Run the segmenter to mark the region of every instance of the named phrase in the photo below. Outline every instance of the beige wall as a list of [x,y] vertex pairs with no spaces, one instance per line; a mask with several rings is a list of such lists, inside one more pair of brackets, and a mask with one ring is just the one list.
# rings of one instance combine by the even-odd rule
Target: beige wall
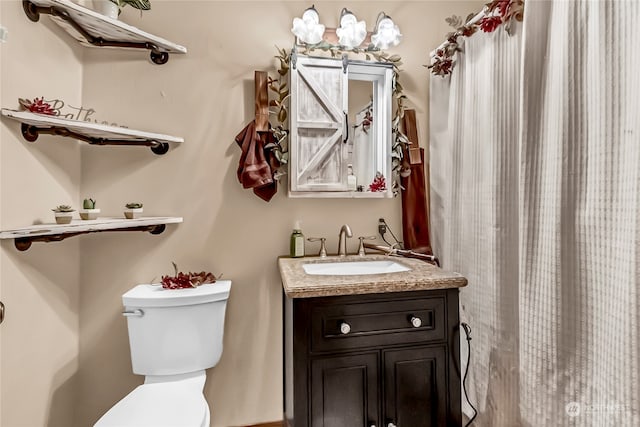
[[[6,320],[0,327],[0,425],[9,427],[20,426],[69,426],[73,420],[78,388],[76,374],[78,369],[79,337],[80,242],[76,239],[56,244],[36,244],[27,252],[18,252],[11,241],[2,241],[0,256],[0,297],[8,309]],[[52,206],[63,203],[78,204],[81,154],[77,143],[44,136],[33,144],[23,141],[18,123],[3,119],[0,128],[0,229],[9,229],[34,223],[53,221]],[[61,98],[76,105],[81,103],[82,73],[82,49],[75,44],[65,42],[65,35],[46,19],[44,25],[31,23],[23,13],[21,2],[2,0],[0,4],[0,21],[9,31],[9,41],[0,45],[1,75],[1,106],[9,108],[18,108],[17,97]]]
[[[288,252],[288,240],[294,220],[301,219],[305,236],[326,236],[331,253],[336,250],[338,230],[343,223],[350,224],[356,236],[376,234],[377,219],[384,216],[395,232],[400,233],[400,200],[288,200],[285,185],[269,204],[240,187],[235,176],[240,152],[232,140],[253,115],[253,70],[274,70],[275,46],[291,47],[291,20],[309,6],[308,2],[276,1],[157,1],[143,17],[131,9],[122,15],[123,20],[188,47],[189,54],[172,56],[165,66],[152,65],[142,52],[84,49],[78,58],[76,45],[47,25],[32,24],[24,17],[17,2],[2,2],[3,25],[10,23],[12,41],[2,48],[2,106],[14,106],[17,96],[51,95],[77,100],[81,92],[83,105],[96,108],[95,117],[146,130],[184,136],[185,143],[158,157],[145,148],[91,147],[53,137],[48,144],[27,145],[19,136],[17,124],[2,122],[0,220],[4,229],[37,219],[50,220],[48,208],[67,197],[77,205],[83,197],[95,197],[104,214],[118,214],[126,201],[143,200],[147,214],[184,216],[184,223],[156,237],[145,233],[105,233],[54,244],[36,245],[26,253],[19,253],[8,243],[2,243],[2,299],[10,306],[30,307],[34,312],[10,312],[11,325],[2,325],[2,425],[55,425],[51,406],[59,398],[62,408],[75,399],[75,426],[88,426],[143,379],[131,373],[126,323],[120,315],[122,293],[137,283],[145,283],[171,271],[171,260],[184,270],[210,270],[232,280],[222,360],[209,374],[205,392],[212,410],[213,427],[237,426],[280,419],[282,410],[281,290],[275,257]],[[480,2],[314,2],[326,26],[334,26],[344,5],[372,25],[379,11],[384,10],[400,24],[405,40],[394,52],[404,57],[402,81],[411,106],[417,110],[421,142],[424,147],[427,133],[427,56],[449,30],[443,19],[455,13],[463,15],[479,9]],[[29,337],[28,351],[39,348],[56,356],[55,361],[42,356],[27,366],[16,342],[18,332]],[[20,424],[16,404],[29,393],[29,423]],[[33,58],[35,52],[63,51],[60,59]],[[29,51],[18,51],[15,40],[23,31]],[[16,175],[28,169],[27,183],[16,189]],[[26,75],[40,76],[47,69],[47,82],[27,79]],[[25,69],[27,58],[47,68]],[[14,392],[26,380],[32,387]],[[71,408],[58,411],[70,420]],[[354,238],[348,245],[352,252],[357,246]]]

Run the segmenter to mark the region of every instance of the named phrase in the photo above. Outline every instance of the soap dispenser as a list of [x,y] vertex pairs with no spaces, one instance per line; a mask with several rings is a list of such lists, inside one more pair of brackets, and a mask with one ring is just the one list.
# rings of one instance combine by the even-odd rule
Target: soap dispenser
[[357,179],[355,175],[354,176],[353,168],[352,164],[348,164],[347,167],[347,187],[349,191],[356,191],[357,187]]
[[304,236],[302,233],[300,223],[299,221],[296,221],[290,240],[290,257],[295,258],[300,257],[304,257],[305,253],[304,248]]

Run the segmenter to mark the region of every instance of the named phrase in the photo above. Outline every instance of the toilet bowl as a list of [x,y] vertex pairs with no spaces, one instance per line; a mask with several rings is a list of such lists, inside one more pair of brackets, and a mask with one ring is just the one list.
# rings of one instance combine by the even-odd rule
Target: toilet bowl
[[165,378],[160,382],[153,383],[146,382],[135,389],[103,415],[94,426],[99,427],[208,427],[210,423],[210,414],[208,405],[202,392],[207,374],[203,371],[194,373],[190,377],[171,380]]
[[123,295],[124,314],[127,318],[133,373],[145,375],[145,382],[127,395],[101,417],[93,427],[207,427],[210,423],[210,411],[203,394],[206,377],[205,369],[215,366],[221,358],[226,304],[232,282],[226,280],[189,289],[168,290],[156,285],[138,285]]

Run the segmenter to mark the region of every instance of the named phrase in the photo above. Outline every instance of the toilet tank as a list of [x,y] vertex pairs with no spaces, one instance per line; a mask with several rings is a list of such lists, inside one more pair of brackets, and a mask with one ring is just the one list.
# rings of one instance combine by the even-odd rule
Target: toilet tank
[[122,297],[125,308],[123,313],[127,318],[132,365],[134,373],[142,375],[170,375],[188,373],[216,366],[222,354],[225,313],[231,285],[230,280],[221,280],[214,283],[187,289],[164,289],[159,285],[141,284],[125,293]]

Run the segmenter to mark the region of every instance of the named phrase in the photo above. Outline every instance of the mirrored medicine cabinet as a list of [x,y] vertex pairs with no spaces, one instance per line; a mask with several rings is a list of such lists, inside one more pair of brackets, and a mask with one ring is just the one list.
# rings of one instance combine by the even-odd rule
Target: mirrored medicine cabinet
[[[290,72],[291,101],[290,108],[290,132],[289,197],[381,198],[394,196],[391,189],[392,105],[393,68],[391,64],[365,61],[355,61],[345,58],[325,58],[298,56],[292,64]],[[384,191],[370,191],[370,186],[377,174],[382,174],[388,184]]]

